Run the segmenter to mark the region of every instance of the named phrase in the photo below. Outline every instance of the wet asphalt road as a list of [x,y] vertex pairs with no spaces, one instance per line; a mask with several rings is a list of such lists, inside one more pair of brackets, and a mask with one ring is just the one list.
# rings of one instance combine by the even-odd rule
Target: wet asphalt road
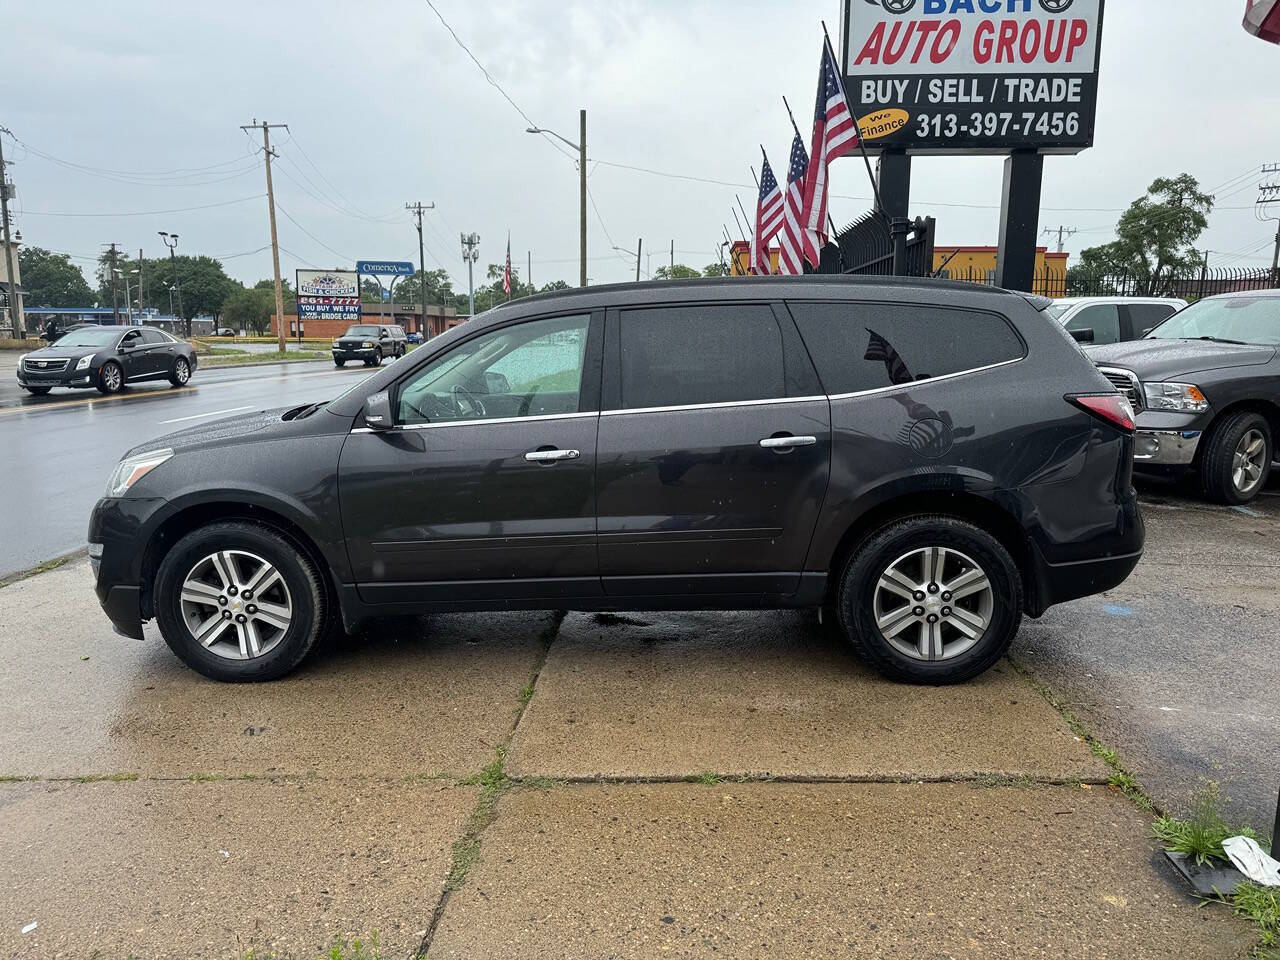
[[[1280,781],[1280,632],[1280,476],[1274,475],[1267,492],[1248,508],[1207,505],[1186,488],[1139,484],[1148,531],[1147,554],[1129,581],[1110,593],[1054,608],[1038,621],[1026,620],[1012,651],[1016,662],[1053,689],[1101,740],[1116,749],[1163,807],[1181,812],[1202,777],[1222,782],[1231,816],[1269,832]],[[63,391],[33,399],[15,387],[11,358],[0,354],[0,488],[10,500],[0,514],[0,578],[83,546],[88,514],[120,454],[139,442],[219,416],[330,398],[369,374],[364,367],[336,370],[326,362],[200,370],[188,388],[176,391],[166,383],[139,385],[117,398],[102,398],[96,393]],[[775,630],[775,614],[751,614],[761,631]]]
[[133,385],[116,397],[104,397],[96,391],[56,390],[44,397],[32,397],[17,386],[14,371],[16,357],[0,356],[0,485],[7,502],[0,514],[0,578],[84,546],[89,514],[121,454],[143,441],[223,416],[332,398],[370,373],[369,368],[351,365],[339,371],[326,361],[198,370],[186,388],[176,389],[165,381]]

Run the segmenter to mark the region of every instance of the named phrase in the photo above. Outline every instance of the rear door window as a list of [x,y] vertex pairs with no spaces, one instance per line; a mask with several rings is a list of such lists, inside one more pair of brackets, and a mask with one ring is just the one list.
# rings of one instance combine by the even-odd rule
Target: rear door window
[[1020,359],[1025,355],[1025,345],[1006,319],[995,314],[927,305],[825,302],[821,303],[790,303],[790,309],[828,394],[847,394],[901,385]]
[[1126,305],[1132,329],[1132,338],[1141,338],[1147,332],[1163,322],[1176,311],[1176,306],[1168,304],[1135,304]]
[[1097,344],[1116,343],[1122,339],[1120,323],[1120,307],[1116,304],[1096,304],[1085,307],[1070,318],[1066,325],[1068,331],[1091,329],[1094,335],[1092,343]]
[[622,310],[618,319],[620,407],[626,409],[730,403],[787,397],[783,335],[770,307],[763,304],[738,305],[682,305]]

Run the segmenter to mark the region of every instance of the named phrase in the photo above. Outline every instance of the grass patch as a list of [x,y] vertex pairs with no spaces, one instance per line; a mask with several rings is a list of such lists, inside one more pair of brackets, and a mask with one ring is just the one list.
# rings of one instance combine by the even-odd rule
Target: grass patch
[[1280,888],[1259,886],[1247,881],[1237,888],[1233,898],[1233,911],[1237,916],[1253,921],[1258,928],[1261,948],[1254,956],[1261,958],[1274,958],[1278,956],[1274,949],[1280,946]]
[[256,353],[215,346],[199,360],[199,369],[230,366],[312,361],[331,359],[331,353],[311,350],[291,350],[282,354],[278,352]]
[[0,775],[0,783],[17,783],[34,781],[38,777],[27,775]]
[[461,781],[462,785],[481,787],[481,795],[470,817],[464,834],[452,846],[452,864],[444,886],[445,890],[451,892],[462,887],[470,871],[480,859],[481,837],[484,831],[495,820],[497,802],[511,787],[512,782],[505,772],[506,747],[502,746],[497,749],[495,759],[481,771]]
[[[343,940],[336,942],[325,951],[317,956],[314,960],[384,960],[385,955],[379,949],[377,933],[373,933],[367,940],[357,938],[349,941]],[[259,953],[251,949],[241,955],[241,960],[281,960],[274,954]]]
[[1152,825],[1152,833],[1166,850],[1194,858],[1196,864],[1203,866],[1213,861],[1227,861],[1221,842],[1231,837],[1241,835],[1257,840],[1257,834],[1249,828],[1235,828],[1226,823],[1220,812],[1222,797],[1219,785],[1213,781],[1205,781],[1193,796],[1190,817],[1186,820],[1164,816],[1157,818]]
[[86,783],[109,782],[131,782],[139,780],[139,774],[135,773],[115,773],[113,774],[83,775],[71,778],[75,782],[84,784]]
[[686,778],[686,782],[694,783],[707,786],[714,786],[719,784],[725,780],[723,776],[711,771],[705,771],[700,773]]

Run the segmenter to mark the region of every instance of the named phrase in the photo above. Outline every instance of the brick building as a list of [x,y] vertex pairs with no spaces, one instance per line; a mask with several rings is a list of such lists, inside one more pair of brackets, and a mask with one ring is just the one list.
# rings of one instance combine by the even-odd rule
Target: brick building
[[[362,305],[362,322],[368,323],[399,324],[408,333],[420,332],[426,340],[464,321],[466,317],[459,317],[452,306],[427,305],[424,312],[422,306],[406,304],[366,304]],[[344,333],[352,323],[344,320],[312,320],[303,324],[302,336],[316,338],[335,338]],[[286,314],[285,319],[285,332],[288,337],[297,337],[297,318],[295,314]],[[277,319],[272,314],[269,332],[271,336],[277,336]]]

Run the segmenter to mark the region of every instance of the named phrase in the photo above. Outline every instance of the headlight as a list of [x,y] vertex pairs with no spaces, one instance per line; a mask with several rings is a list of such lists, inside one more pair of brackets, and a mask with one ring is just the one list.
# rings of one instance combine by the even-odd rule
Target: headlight
[[362,348],[369,348],[373,347],[373,343],[370,341],[366,341],[362,343]]
[[93,357],[90,355],[81,358],[77,363],[75,370],[78,372],[89,368]]
[[141,454],[122,460],[113,473],[107,484],[106,497],[119,497],[129,490],[137,481],[173,456],[173,449],[162,449]]
[[1197,385],[1171,382],[1143,383],[1143,389],[1146,407],[1151,410],[1157,410],[1199,413],[1208,409],[1209,403]]

